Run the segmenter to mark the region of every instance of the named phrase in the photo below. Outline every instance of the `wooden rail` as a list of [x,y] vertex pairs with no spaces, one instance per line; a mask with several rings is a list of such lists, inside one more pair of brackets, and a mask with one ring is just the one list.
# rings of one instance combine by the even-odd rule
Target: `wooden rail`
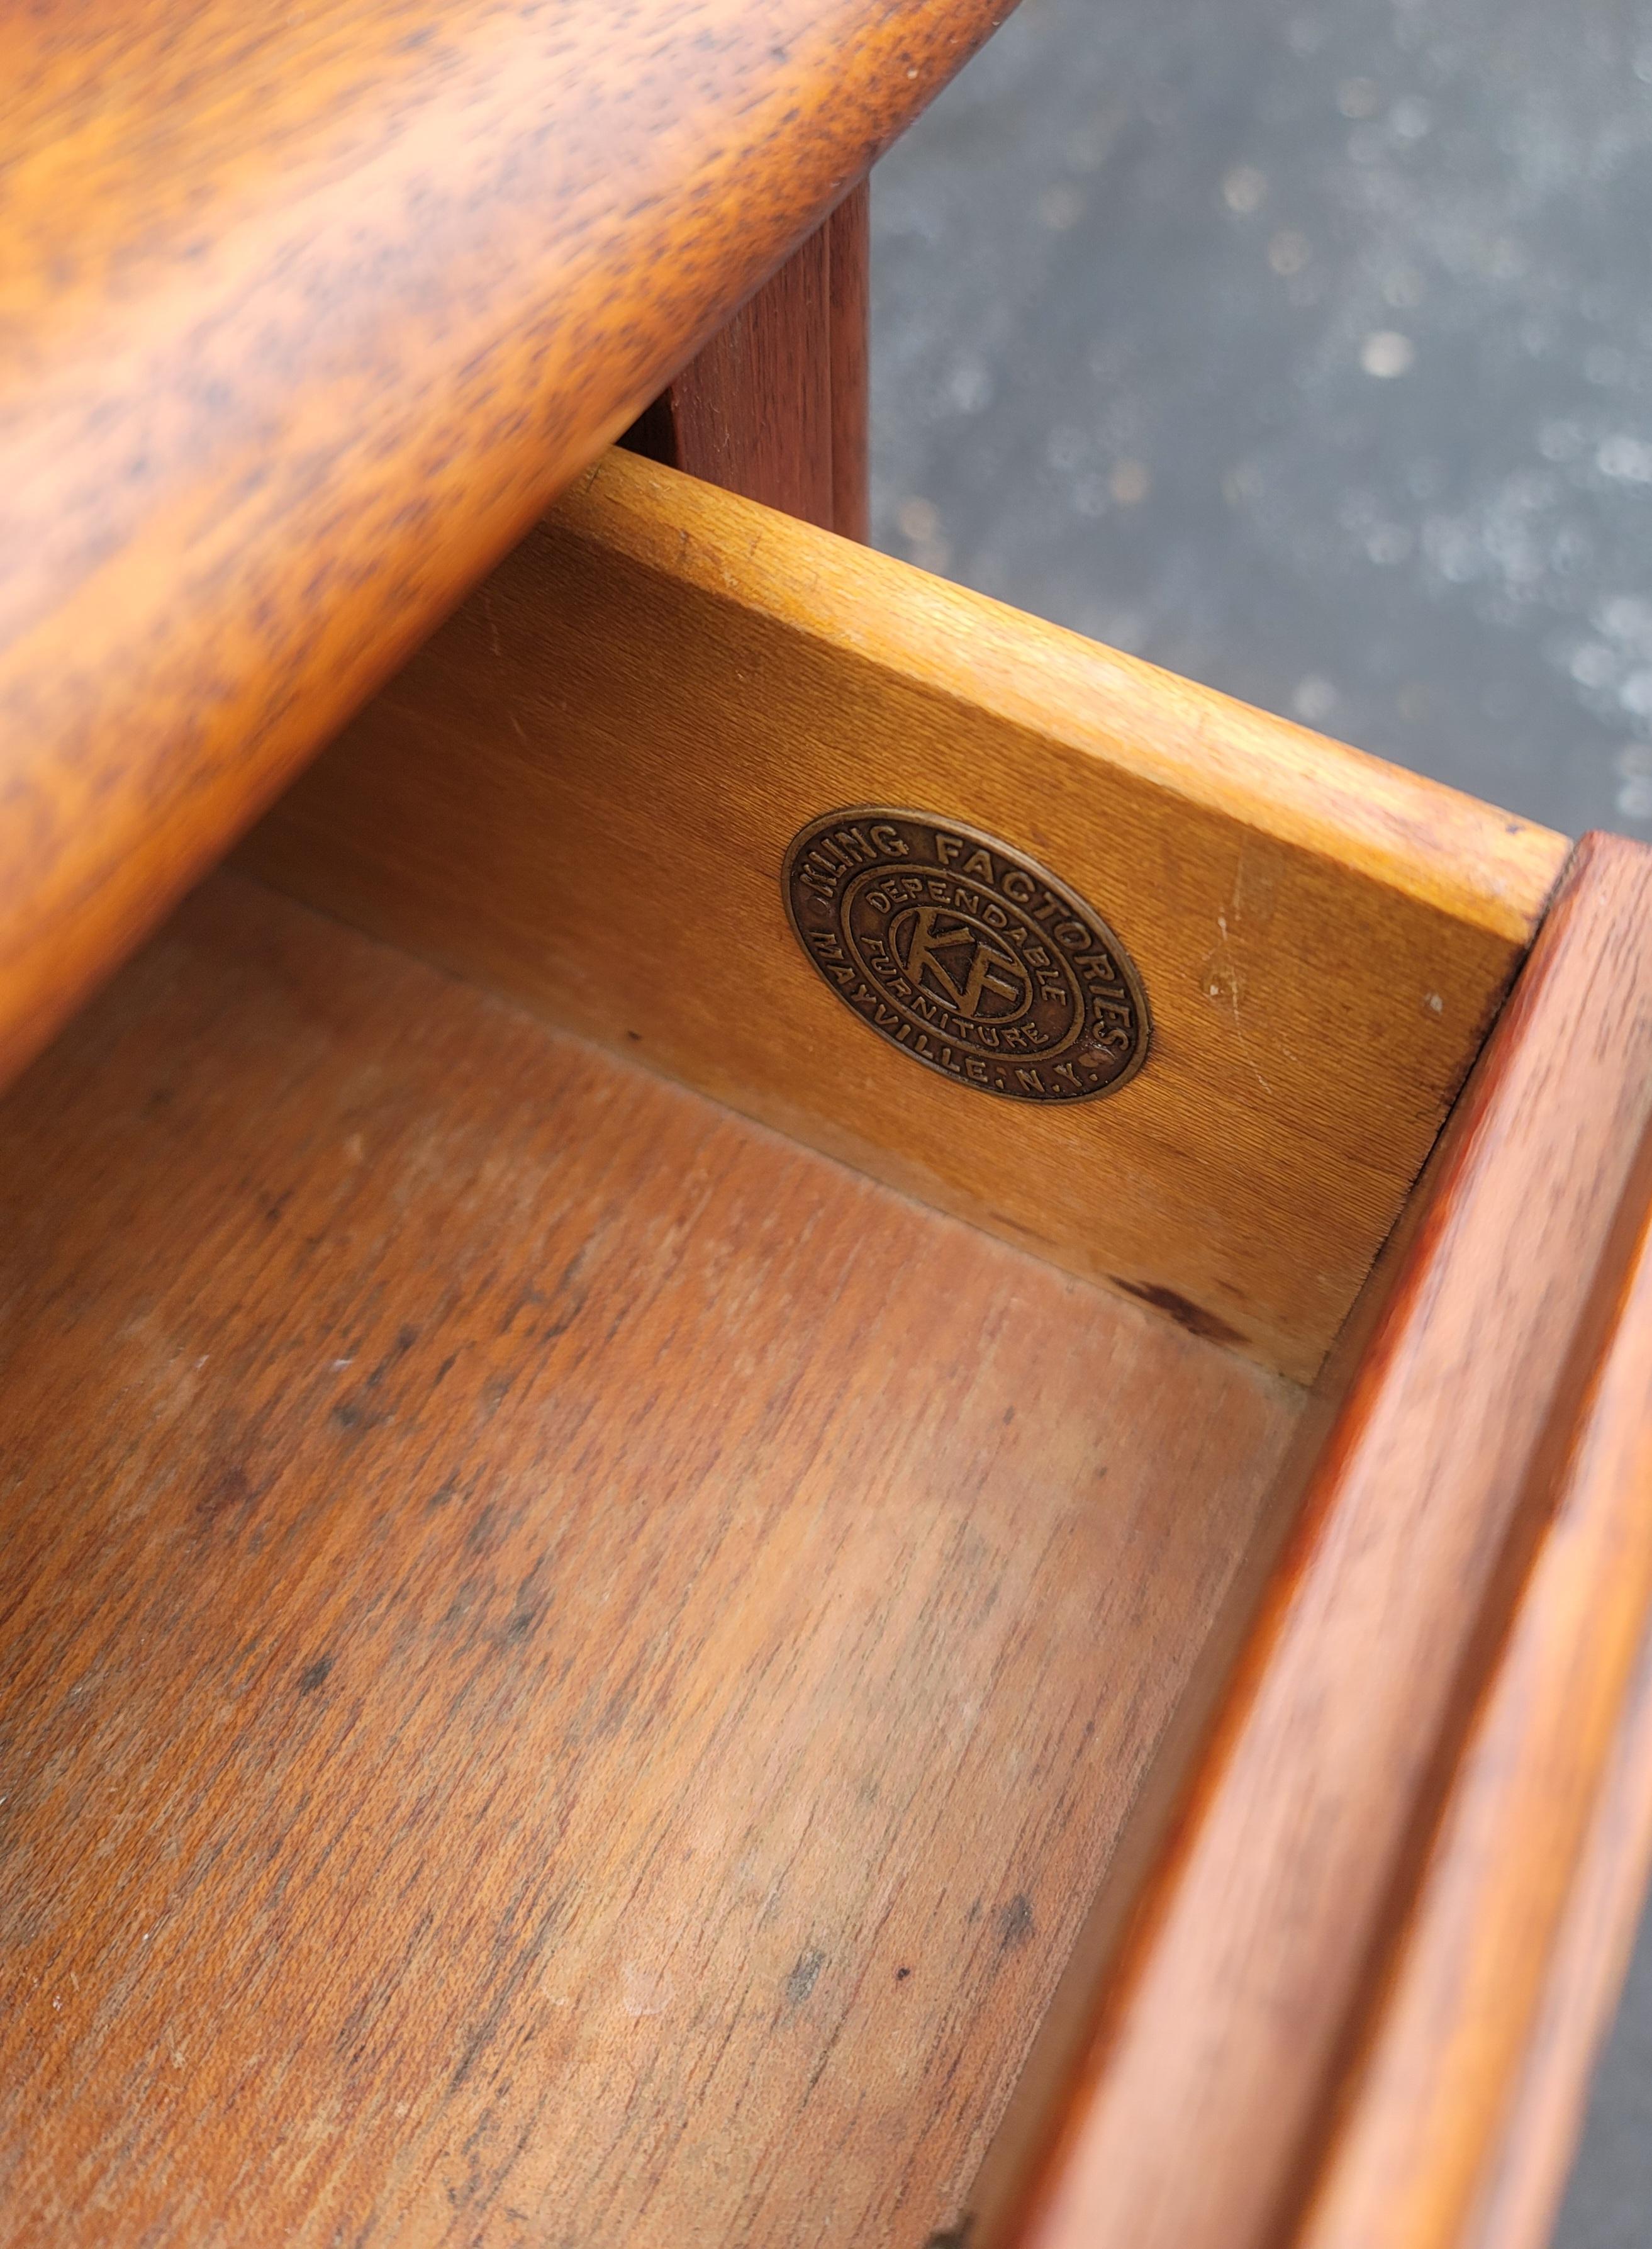
[[[1338,1358],[1349,1378],[1283,1557],[1152,1876],[1136,1891],[1064,2094],[1003,2135],[981,2184],[976,2239],[998,2249],[1502,2249],[1544,2239],[1593,2042],[1611,1998],[1612,1968],[1591,1965],[1575,1913],[1587,1908],[1621,1963],[1628,1907],[1644,1879],[1648,1822],[1623,1751],[1639,1745],[1649,1599],[1652,1131],[1652,855],[1622,838],[1587,836]],[[1577,2015],[1557,2010],[1561,1970],[1578,1977]],[[1081,1941],[1071,1974],[1087,1975],[1096,1951]],[[1096,1928],[1114,1927],[1105,1891]]]
[[0,237],[0,1076],[18,1066],[354,708],[827,212],[1013,5],[1006,0],[688,0],[577,10],[540,0],[326,0],[300,10],[249,11],[230,1],[108,0],[15,17],[0,38],[0,69],[11,96]]

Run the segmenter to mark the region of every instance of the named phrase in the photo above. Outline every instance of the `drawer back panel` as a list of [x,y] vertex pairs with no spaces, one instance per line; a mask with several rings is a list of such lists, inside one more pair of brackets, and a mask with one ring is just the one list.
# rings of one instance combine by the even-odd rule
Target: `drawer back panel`
[[[818,530],[622,452],[595,468],[291,792],[247,847],[243,863],[308,901],[497,989],[1087,1278],[1116,1285],[1299,1380],[1313,1376],[1415,1178],[1519,960],[1565,855],[1564,839]],[[864,805],[908,808],[980,830],[1055,876],[1102,916],[1140,973],[1154,1028],[1146,1065],[1105,1097],[1046,1104],[1003,1099],[915,1063],[841,1003],[788,927],[780,874],[791,839],[821,815]]]

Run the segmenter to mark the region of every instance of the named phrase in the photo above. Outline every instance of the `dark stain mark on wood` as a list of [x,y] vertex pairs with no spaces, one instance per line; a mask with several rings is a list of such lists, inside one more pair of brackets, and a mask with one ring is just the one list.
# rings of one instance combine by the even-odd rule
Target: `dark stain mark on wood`
[[195,1513],[204,1523],[214,1524],[250,1506],[257,1496],[245,1469],[239,1465],[230,1465],[208,1475],[195,1502]]
[[311,1662],[301,1674],[298,1683],[298,1694],[307,1695],[319,1690],[325,1683],[333,1668],[335,1659],[331,1655],[324,1655]]
[[1018,1893],[997,1914],[997,1929],[1000,1951],[1008,1951],[1025,1945],[1034,1933],[1034,1919],[1030,1902],[1025,1894]]
[[1113,1286],[1167,1314],[1189,1332],[1203,1338],[1229,1346],[1243,1345],[1246,1340],[1242,1332],[1210,1310],[1193,1303],[1167,1287],[1150,1283],[1134,1283],[1113,1276]]
[[794,2008],[802,2005],[810,1996],[826,1957],[821,1950],[811,1949],[802,1955],[788,1976],[785,1992],[786,2006]]
[[386,1410],[373,1410],[357,1402],[346,1400],[330,1409],[329,1418],[334,1427],[343,1434],[359,1438],[393,1419],[392,1413]]
[[382,1384],[387,1375],[417,1342],[417,1330],[410,1325],[403,1325],[399,1331],[394,1343],[365,1379],[363,1386],[365,1389],[376,1389]]

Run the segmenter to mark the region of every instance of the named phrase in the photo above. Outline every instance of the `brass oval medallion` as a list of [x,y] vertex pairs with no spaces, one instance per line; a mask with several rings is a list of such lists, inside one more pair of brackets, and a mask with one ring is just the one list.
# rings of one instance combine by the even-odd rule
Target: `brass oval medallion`
[[1106,922],[1070,889],[1021,852],[961,822],[881,807],[857,807],[819,816],[794,836],[785,856],[782,886],[792,924],[810,960],[842,1001],[891,1042],[937,1072],[1009,1098],[1045,1103],[1086,1099],[1116,1090],[1142,1066],[1151,1034],[1145,995],[1134,966]]

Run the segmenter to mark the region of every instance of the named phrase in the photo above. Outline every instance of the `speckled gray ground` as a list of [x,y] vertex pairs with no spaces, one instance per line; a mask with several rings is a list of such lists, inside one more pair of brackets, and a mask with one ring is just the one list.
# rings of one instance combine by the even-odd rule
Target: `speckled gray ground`
[[[1652,3],[1594,0],[1031,0],[877,172],[874,188],[874,531],[890,551],[1575,833],[1590,824],[1652,836]],[[1645,1934],[1557,2237],[1558,2249],[1648,2249],[1652,2243],[1652,1936]]]
[[1619,0],[1031,0],[877,172],[874,374],[879,542],[1006,599],[1563,827],[1652,831],[1652,8]]

